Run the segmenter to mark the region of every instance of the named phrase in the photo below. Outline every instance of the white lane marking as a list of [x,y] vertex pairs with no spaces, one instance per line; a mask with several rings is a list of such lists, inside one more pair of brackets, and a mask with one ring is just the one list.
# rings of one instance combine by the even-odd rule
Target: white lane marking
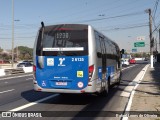
[[126,86],[124,90],[126,92],[130,92],[131,93],[134,87],[135,86]]
[[10,111],[19,111],[26,108],[30,107],[39,103],[47,100],[55,97],[59,95],[60,94],[55,94],[50,96],[49,96],[45,98],[38,100],[34,102],[29,103],[19,107],[9,110]]
[[126,86],[124,90],[122,91],[124,92],[121,92],[120,96],[124,97],[128,97],[129,98],[132,91],[134,87],[135,86]]
[[[124,115],[129,114],[125,112],[130,111],[132,103],[133,98],[136,91],[135,91],[137,88],[139,84],[142,80],[149,66],[149,64],[147,64],[136,77],[133,81],[136,81],[137,83],[134,87],[130,94],[130,96],[126,107],[124,113]],[[128,117],[123,117],[122,120],[128,120]]]
[[122,71],[129,68],[136,66],[137,65],[133,65],[122,69]]
[[12,90],[8,90],[0,92],[0,94],[10,92],[16,89],[10,89]]
[[14,78],[18,78],[28,76],[30,76],[34,74],[29,74],[27,75],[16,76],[12,77],[2,78],[0,80],[1,81]]

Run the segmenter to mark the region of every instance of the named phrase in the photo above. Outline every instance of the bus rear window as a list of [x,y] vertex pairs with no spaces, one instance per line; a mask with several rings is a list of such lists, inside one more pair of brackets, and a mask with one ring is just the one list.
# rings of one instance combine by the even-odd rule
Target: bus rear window
[[40,36],[42,36],[42,32],[39,32],[38,42],[37,45],[36,54],[38,55],[42,54],[42,56],[79,56],[88,55],[88,29],[76,30],[64,28],[54,28],[52,29],[45,29],[43,35],[43,37]]

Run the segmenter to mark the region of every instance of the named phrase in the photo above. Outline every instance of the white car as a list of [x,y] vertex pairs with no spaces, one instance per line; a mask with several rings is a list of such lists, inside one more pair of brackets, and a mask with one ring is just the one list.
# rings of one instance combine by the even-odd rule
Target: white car
[[123,66],[128,66],[130,64],[128,59],[125,59],[121,60],[122,67]]
[[33,65],[29,62],[24,62],[17,64],[18,69],[19,68],[24,67],[32,67]]

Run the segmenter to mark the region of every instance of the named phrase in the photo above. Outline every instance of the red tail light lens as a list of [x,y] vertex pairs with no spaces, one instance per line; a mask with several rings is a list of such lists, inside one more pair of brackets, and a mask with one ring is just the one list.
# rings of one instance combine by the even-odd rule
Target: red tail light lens
[[33,71],[36,71],[36,67],[37,66],[33,65]]
[[36,81],[36,67],[37,66],[33,65],[33,76]]
[[90,65],[92,66],[89,66],[89,82],[91,80],[94,69],[94,65]]
[[89,67],[89,73],[93,72],[94,68],[94,65],[90,66]]

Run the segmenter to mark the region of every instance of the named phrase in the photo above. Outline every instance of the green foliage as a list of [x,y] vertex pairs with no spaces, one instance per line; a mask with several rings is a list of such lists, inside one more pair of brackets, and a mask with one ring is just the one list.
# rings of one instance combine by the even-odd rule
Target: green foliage
[[[31,60],[33,57],[33,49],[25,46],[18,46],[18,49],[17,47],[15,48],[14,49],[14,59],[15,61],[20,60]],[[7,60],[11,60],[12,59],[11,52],[9,54],[5,53],[2,53],[3,50],[0,46],[0,59]]]
[[0,52],[4,51],[3,50],[0,46]]
[[149,57],[149,54],[148,54],[144,52],[142,53],[132,53],[131,56],[134,57],[140,58],[141,57]]
[[18,50],[18,54],[19,54],[18,58],[22,60],[28,60],[33,58],[33,49],[25,46],[18,46],[18,49],[16,48],[13,50],[16,51]]

